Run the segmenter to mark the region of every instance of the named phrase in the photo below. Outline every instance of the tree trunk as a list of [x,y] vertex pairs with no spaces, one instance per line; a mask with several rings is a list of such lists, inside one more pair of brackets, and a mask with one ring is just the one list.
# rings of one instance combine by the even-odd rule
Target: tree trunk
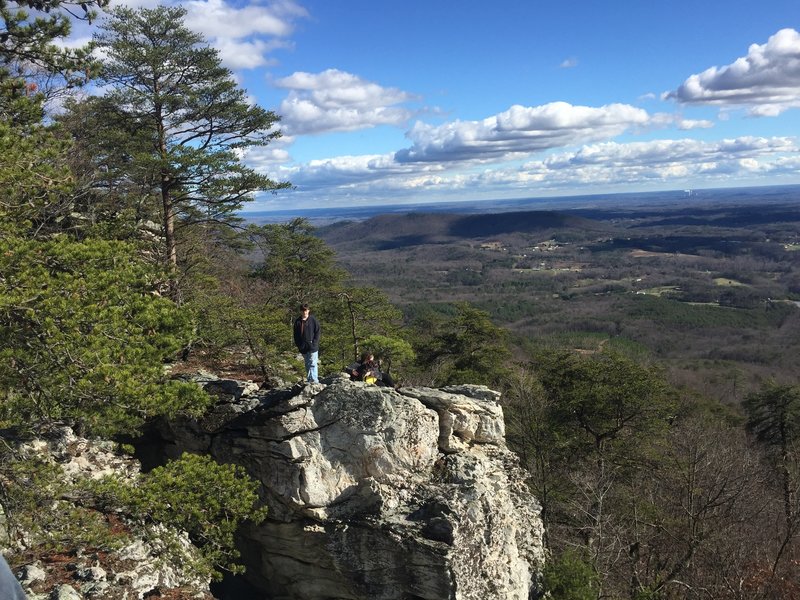
[[162,203],[164,214],[163,221],[166,250],[166,266],[171,269],[177,268],[177,254],[175,234],[174,216],[169,188],[168,175],[162,175]]
[[[162,163],[160,175],[160,189],[162,202],[164,239],[165,243],[165,265],[169,271],[168,288],[169,297],[178,302],[178,287],[176,278],[177,268],[177,246],[175,236],[175,212],[171,193],[172,177],[168,169],[164,166],[167,162],[168,152],[165,123],[163,118],[161,105],[157,104],[155,108],[158,135],[159,153]],[[154,89],[158,90],[159,84],[155,82]]]

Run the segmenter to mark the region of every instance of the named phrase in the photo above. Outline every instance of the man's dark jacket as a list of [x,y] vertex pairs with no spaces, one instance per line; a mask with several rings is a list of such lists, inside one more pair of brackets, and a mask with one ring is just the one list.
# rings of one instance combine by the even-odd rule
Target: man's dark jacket
[[294,323],[294,341],[299,351],[303,354],[319,351],[320,329],[319,324],[313,315],[309,315],[303,326],[302,317],[298,317]]

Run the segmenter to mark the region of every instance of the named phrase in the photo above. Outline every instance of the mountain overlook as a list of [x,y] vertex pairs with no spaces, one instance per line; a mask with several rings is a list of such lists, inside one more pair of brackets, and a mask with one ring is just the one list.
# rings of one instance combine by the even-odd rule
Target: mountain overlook
[[141,444],[156,461],[179,456],[182,452],[207,453],[222,463],[242,465],[262,485],[269,516],[262,524],[240,529],[240,546],[247,571],[248,595],[223,587],[215,596],[228,600],[246,598],[325,600],[424,600],[528,600],[538,593],[537,573],[545,562],[539,504],[529,491],[517,457],[506,448],[504,417],[499,402],[500,394],[482,386],[383,388],[335,375],[320,383],[266,391],[253,390],[240,382],[209,377],[193,378],[218,399],[214,408],[200,420],[161,422]]

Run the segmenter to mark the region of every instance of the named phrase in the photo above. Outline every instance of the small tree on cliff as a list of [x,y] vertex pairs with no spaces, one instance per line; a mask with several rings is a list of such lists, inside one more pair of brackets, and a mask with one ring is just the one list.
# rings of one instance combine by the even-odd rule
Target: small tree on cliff
[[[160,6],[153,9],[118,8],[95,40],[104,57],[101,80],[108,88],[103,100],[94,100],[98,117],[109,133],[116,131],[126,135],[110,135],[95,141],[97,158],[112,157],[105,165],[117,179],[130,178],[149,190],[158,203],[165,244],[163,260],[169,266],[177,265],[177,228],[200,222],[229,222],[240,207],[254,192],[288,187],[288,183],[277,183],[241,164],[242,152],[250,147],[266,145],[281,134],[275,127],[278,118],[273,112],[251,105],[229,70],[222,66],[217,50],[206,46],[201,36],[188,29],[184,23],[185,8]],[[80,141],[82,132],[73,131]]]
[[296,218],[287,223],[252,226],[247,230],[248,238],[260,252],[262,260],[253,271],[253,276],[265,282],[267,286],[264,304],[286,312],[288,317],[293,314],[302,301],[315,301],[343,283],[348,274],[335,264],[335,253],[324,241],[314,235],[314,228],[306,219]]
[[418,364],[434,373],[435,384],[445,384],[473,383],[494,386],[499,385],[507,371],[510,355],[508,344],[508,332],[492,323],[489,314],[464,302],[455,304],[455,315],[449,319],[435,317],[423,323],[417,323],[418,340],[416,350]]

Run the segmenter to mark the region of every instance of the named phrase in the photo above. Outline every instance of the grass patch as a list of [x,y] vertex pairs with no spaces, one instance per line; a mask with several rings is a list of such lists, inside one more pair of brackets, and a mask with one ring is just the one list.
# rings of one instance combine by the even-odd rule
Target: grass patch
[[720,277],[713,279],[713,283],[718,286],[736,287],[739,286],[747,286],[743,283],[729,278]]
[[636,294],[653,296],[660,297],[666,294],[671,294],[679,291],[679,286],[657,286],[659,287],[645,288],[647,289],[638,290]]

